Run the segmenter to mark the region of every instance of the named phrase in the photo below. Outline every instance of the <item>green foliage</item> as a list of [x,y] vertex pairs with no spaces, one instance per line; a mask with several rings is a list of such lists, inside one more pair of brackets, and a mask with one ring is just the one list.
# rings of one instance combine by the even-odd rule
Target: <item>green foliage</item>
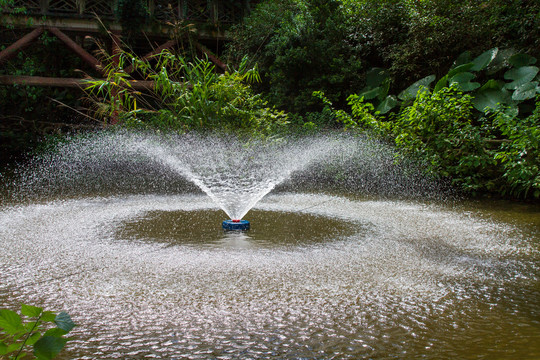
[[417,81],[401,92],[398,96],[398,98],[405,101],[415,99],[421,88],[429,88],[430,84],[435,80],[435,75],[430,75]]
[[[535,66],[529,65],[536,63],[536,58],[528,54],[516,53],[512,51],[501,51],[495,48],[482,53],[474,59],[470,60],[470,52],[464,52],[459,56],[450,70],[436,82],[433,92],[437,92],[448,86],[454,86],[461,91],[470,93],[475,108],[483,113],[496,109],[500,105],[510,106],[519,111],[520,106],[525,109],[525,115],[529,115],[532,110],[522,106],[532,101],[540,91],[539,80],[539,69]],[[388,94],[388,79],[380,76],[376,87],[369,86],[371,72],[387,74],[384,69],[374,68],[366,74],[368,84],[358,95],[372,103],[380,114],[385,114],[391,111],[400,103],[398,99],[407,104],[414,100],[421,88],[429,89],[431,85],[436,79],[435,75],[426,76],[410,85],[396,97]],[[485,82],[483,86],[479,81]],[[502,70],[506,70],[503,75]]]
[[486,110],[486,115],[479,116],[474,108],[473,95],[460,90],[457,83],[433,92],[421,87],[412,102],[405,106],[396,114],[384,117],[374,109],[373,105],[364,101],[363,97],[353,95],[349,97],[350,112],[334,109],[324,94],[316,93],[316,96],[323,100],[326,109],[348,129],[375,134],[394,143],[400,151],[400,156],[417,159],[424,163],[426,171],[434,177],[450,179],[455,186],[469,194],[496,193],[505,196],[528,198],[540,198],[540,97],[538,98],[534,112],[526,117],[519,117],[517,108],[498,105],[495,110]]
[[504,170],[503,176],[509,187],[502,189],[502,193],[516,196],[540,198],[540,98],[538,96],[535,111],[529,117],[522,119],[518,117],[516,112],[511,109],[502,107],[498,109],[494,112],[492,117],[494,125],[505,139],[500,146],[495,152],[494,158],[499,161]]
[[[280,131],[288,121],[285,113],[270,108],[260,95],[254,93],[249,84],[260,80],[257,70],[247,66],[247,58],[242,62],[237,70],[223,74],[216,73],[214,65],[207,59],[195,59],[189,62],[183,57],[165,50],[148,60],[141,60],[126,52],[120,54],[118,63],[111,61],[106,68],[107,76],[105,80],[90,81],[87,90],[97,105],[97,115],[104,117],[118,116],[124,126],[138,128],[149,128],[181,131],[216,129],[226,131],[241,131],[257,133],[261,135]],[[148,92],[134,90],[129,81],[132,77],[122,70],[129,63],[133,64],[136,70],[147,80],[153,81],[154,85]]]
[[[15,14],[25,14],[27,9],[23,6],[17,6],[15,0],[0,0],[0,12],[3,12]],[[11,28],[13,28],[12,25]]]
[[493,190],[491,183],[486,175],[490,173],[490,168],[494,165],[494,161],[486,150],[482,130],[482,124],[474,124],[472,98],[469,94],[465,94],[455,85],[449,88],[444,88],[437,92],[420,91],[412,105],[403,109],[395,119],[391,126],[391,130],[397,147],[405,153],[421,159],[426,163],[428,171],[437,176],[450,177],[455,184],[468,191],[473,192],[480,190]]
[[[0,309],[0,357],[15,360],[19,359],[36,358],[40,360],[54,359],[64,347],[68,340],[64,336],[70,332],[75,326],[69,315],[64,312],[57,314],[50,311],[45,311],[41,308],[23,304],[21,307],[20,315],[14,311],[7,309]],[[32,354],[27,352],[32,348]]]
[[[456,82],[464,92],[479,89],[486,81],[480,73],[495,71],[495,65],[508,65],[508,59],[502,59],[496,48],[510,49],[533,56],[540,56],[540,2],[527,0],[466,0],[462,1],[446,0],[348,0],[324,2],[319,0],[267,0],[259,3],[251,14],[233,32],[234,38],[229,51],[231,57],[246,54],[259,64],[264,81],[260,88],[272,102],[282,108],[303,114],[321,109],[311,96],[313,91],[322,91],[339,108],[346,108],[348,94],[361,94],[380,111],[386,113],[390,105],[396,106],[395,98],[384,98],[385,87],[389,88],[388,94],[397,93],[422,77],[433,75],[438,79],[437,90]],[[388,81],[375,86],[369,83],[367,69],[387,68]],[[477,56],[464,59],[457,65],[467,65],[443,80],[453,61],[466,50]],[[512,66],[524,61],[526,66],[534,66],[518,56]],[[532,95],[529,90],[525,96]]]
[[310,112],[321,109],[311,95],[315,91],[324,91],[334,102],[344,104],[350,88],[360,88],[363,82],[363,64],[351,43],[346,40],[348,31],[347,24],[350,20],[340,1],[302,0],[263,1],[243,23],[234,30],[235,41],[229,50],[230,54],[247,54],[260,65],[262,76],[265,80],[260,88],[264,91],[271,102],[281,108],[300,113]]

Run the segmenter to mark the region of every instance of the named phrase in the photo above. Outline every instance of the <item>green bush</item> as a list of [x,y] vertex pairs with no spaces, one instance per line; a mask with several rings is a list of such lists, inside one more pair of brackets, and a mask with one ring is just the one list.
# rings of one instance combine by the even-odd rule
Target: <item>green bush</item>
[[485,119],[481,119],[474,123],[472,97],[460,91],[455,87],[451,87],[432,93],[427,90],[420,90],[412,105],[404,108],[395,119],[390,127],[397,147],[406,153],[422,159],[427,165],[427,169],[434,175],[451,178],[453,183],[470,192],[495,190],[491,177],[496,162],[489,150],[485,148],[484,131],[486,127]]
[[466,193],[474,195],[489,193],[520,198],[540,198],[540,96],[537,100],[535,112],[526,117],[519,117],[516,108],[501,106],[481,116],[474,110],[473,97],[461,91],[455,83],[450,88],[445,87],[433,92],[421,87],[412,103],[403,106],[398,113],[384,116],[376,112],[372,104],[364,102],[363,96],[353,95],[349,97],[350,111],[332,109],[330,101],[319,94],[326,103],[327,112],[330,108],[335,118],[347,128],[357,131],[372,133],[385,138],[399,149],[400,158],[413,158],[423,163],[426,171],[436,178],[451,180],[452,184]]
[[493,115],[493,123],[496,128],[504,138],[499,147],[496,149],[494,158],[499,162],[503,170],[503,177],[506,182],[507,186],[502,189],[501,193],[515,196],[540,198],[540,97],[538,97],[535,110],[532,115],[521,120],[514,111],[503,108],[496,111]]

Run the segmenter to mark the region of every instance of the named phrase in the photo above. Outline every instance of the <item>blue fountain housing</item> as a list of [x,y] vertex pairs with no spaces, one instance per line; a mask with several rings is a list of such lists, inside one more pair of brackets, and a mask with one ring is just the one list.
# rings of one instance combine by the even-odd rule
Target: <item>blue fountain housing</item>
[[246,231],[250,229],[250,222],[246,220],[224,220],[222,224],[223,229],[229,231]]

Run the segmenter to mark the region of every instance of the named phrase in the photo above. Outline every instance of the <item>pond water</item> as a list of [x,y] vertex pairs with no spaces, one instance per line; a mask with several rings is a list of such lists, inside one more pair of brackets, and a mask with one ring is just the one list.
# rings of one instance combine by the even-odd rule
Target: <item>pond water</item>
[[245,217],[253,229],[245,233],[224,233],[220,227],[226,215],[204,194],[57,197],[54,201],[7,202],[0,206],[0,306],[16,309],[23,303],[42,306],[50,310],[67,311],[78,325],[60,359],[162,358],[177,359],[262,359],[455,358],[540,359],[540,208],[535,205],[489,201],[446,204],[433,202],[393,200],[302,192],[277,192],[264,197]]

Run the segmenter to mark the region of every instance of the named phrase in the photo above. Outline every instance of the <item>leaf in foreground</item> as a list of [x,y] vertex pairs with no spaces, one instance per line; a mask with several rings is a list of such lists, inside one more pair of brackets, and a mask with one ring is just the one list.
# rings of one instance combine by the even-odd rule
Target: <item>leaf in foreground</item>
[[67,339],[51,336],[44,336],[35,343],[34,348],[34,355],[40,360],[46,360],[53,359],[62,350],[66,343]]

